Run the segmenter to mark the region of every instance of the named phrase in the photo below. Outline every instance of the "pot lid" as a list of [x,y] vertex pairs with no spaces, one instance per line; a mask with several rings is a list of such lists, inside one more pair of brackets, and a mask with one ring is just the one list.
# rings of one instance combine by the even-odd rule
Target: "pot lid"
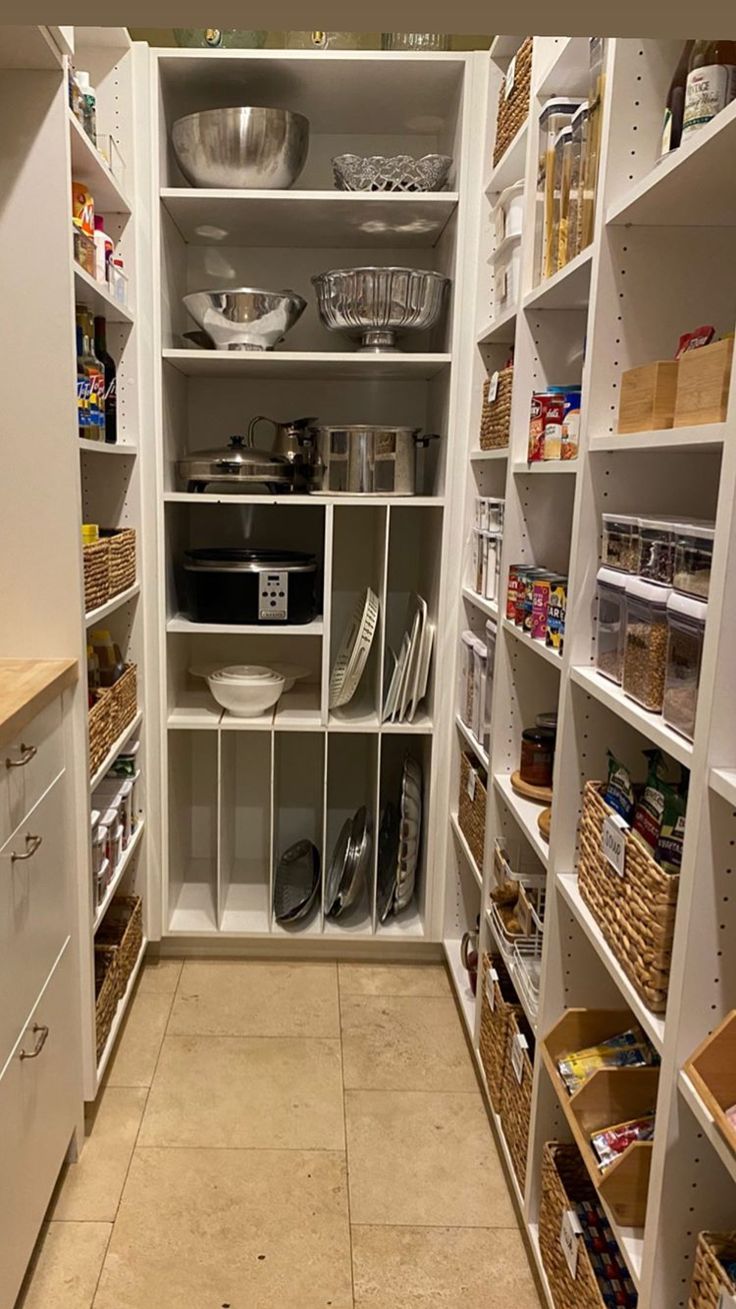
[[316,571],[316,560],[313,554],[290,550],[278,550],[270,548],[234,547],[217,547],[215,548],[196,549],[185,552],[185,569],[206,571],[261,571],[266,570],[299,572]]
[[278,466],[280,471],[289,469],[288,460],[283,456],[249,446],[246,437],[235,435],[229,439],[227,446],[208,450],[196,451],[178,462],[179,469],[187,469],[194,465],[208,465],[213,470],[222,469],[222,465],[227,465],[227,471],[234,472],[241,470],[248,475],[252,472],[254,465],[261,467],[265,465]]

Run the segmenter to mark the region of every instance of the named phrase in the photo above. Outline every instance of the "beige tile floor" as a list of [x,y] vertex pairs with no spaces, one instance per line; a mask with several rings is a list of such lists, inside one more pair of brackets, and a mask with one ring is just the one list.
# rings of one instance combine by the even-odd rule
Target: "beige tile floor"
[[81,1153],[61,1178],[17,1309],[313,1309],[507,1309],[540,1309],[538,1298],[445,970],[439,965],[163,961],[145,967]]

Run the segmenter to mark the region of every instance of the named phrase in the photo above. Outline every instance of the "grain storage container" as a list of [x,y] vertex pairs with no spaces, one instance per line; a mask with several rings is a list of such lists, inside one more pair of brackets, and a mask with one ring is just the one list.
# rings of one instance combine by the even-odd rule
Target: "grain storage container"
[[626,573],[637,573],[639,568],[640,542],[640,527],[638,517],[608,513],[603,513],[602,518],[602,547],[601,556],[603,564]]
[[670,588],[635,577],[628,580],[626,587],[626,628],[623,673],[623,688],[626,694],[651,712],[661,713],[664,689],[668,632],[667,617],[667,602],[671,593]]
[[494,211],[494,224],[496,243],[497,247],[508,237],[521,235],[523,224],[524,204],[523,200],[524,192],[524,181],[520,180],[503,190],[499,196]]
[[611,568],[602,567],[598,572],[597,579],[596,665],[599,672],[619,685],[622,683],[624,655],[626,618],[626,575]]
[[554,147],[555,139],[562,128],[569,126],[581,100],[557,97],[548,101],[540,112],[539,121],[539,149],[535,214],[535,242],[533,284],[538,284],[542,277],[550,274],[546,271],[549,256],[551,260],[551,246],[555,204],[554,181]]
[[569,207],[568,259],[573,259],[582,250],[583,204],[583,197],[585,154],[587,144],[588,102],[583,101],[571,120],[572,136],[571,169]]
[[670,596],[667,606],[668,640],[663,709],[663,717],[669,725],[692,741],[694,731],[705,625],[708,605],[692,597],[673,592]]
[[662,584],[672,586],[674,574],[675,535],[678,524],[670,520],[658,520],[641,518],[640,523],[640,548],[639,573],[642,578]]
[[474,688],[474,652],[475,636],[471,630],[466,629],[461,636],[460,683],[460,693],[459,697],[460,715],[466,727],[472,730],[472,726],[474,710],[473,706]]
[[714,528],[712,524],[694,522],[690,524],[682,524],[677,527],[675,533],[674,562],[674,574],[673,583],[676,590],[707,601],[709,590],[713,550]]

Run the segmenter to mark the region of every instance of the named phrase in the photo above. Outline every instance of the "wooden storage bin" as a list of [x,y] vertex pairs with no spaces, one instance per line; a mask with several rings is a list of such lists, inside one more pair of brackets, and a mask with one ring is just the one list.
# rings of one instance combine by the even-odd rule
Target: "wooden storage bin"
[[736,1153],[736,1130],[727,1117],[727,1110],[736,1104],[736,1010],[732,1010],[722,1022],[705,1040],[685,1064],[685,1070],[698,1094],[711,1114],[716,1125],[732,1150]]
[[486,378],[483,387],[483,397],[479,441],[481,450],[501,449],[509,447],[513,375],[513,365],[498,371],[494,399],[490,401],[491,385],[491,378]]
[[89,613],[104,604],[110,596],[110,558],[108,542],[100,541],[83,547],[84,613]]
[[[522,1013],[506,967],[500,955],[484,954],[482,960],[481,983],[481,1009],[479,1050],[491,1102],[496,1113],[500,1112],[502,1089],[506,1063],[508,1028],[511,1015]],[[491,976],[491,970],[495,971],[495,978]]]
[[134,529],[122,529],[105,536],[109,551],[109,569],[110,573],[109,592],[110,597],[114,596],[127,589],[136,582],[136,533]]
[[577,1260],[574,1279],[562,1248],[560,1236],[564,1214],[583,1202],[596,1203],[596,1193],[575,1145],[549,1142],[543,1148],[541,1174],[541,1192],[539,1218],[539,1238],[542,1261],[546,1272],[555,1306],[559,1309],[606,1309],[584,1240],[578,1236],[577,1245]]
[[603,825],[612,811],[603,799],[601,783],[588,782],[584,788],[583,806],[578,832],[579,845],[578,876],[581,895],[595,918],[605,939],[637,992],[653,1012],[663,1012],[666,1008],[679,877],[665,872],[651,856],[646,846],[634,832],[626,832],[625,876],[621,878],[603,854],[601,848]]
[[597,1044],[637,1025],[629,1011],[571,1009],[564,1014],[542,1043],[542,1057],[573,1136],[594,1186],[616,1221],[623,1226],[639,1227],[644,1225],[653,1141],[635,1141],[602,1172],[590,1142],[591,1133],[651,1112],[656,1107],[659,1067],[635,1067],[597,1070],[573,1096],[569,1094],[558,1070],[558,1060],[568,1053]]
[[462,752],[460,763],[460,785],[458,807],[458,823],[467,841],[479,871],[483,870],[487,796],[487,776],[484,769],[475,763],[467,753]]
[[497,164],[526,120],[529,112],[533,42],[533,37],[526,37],[514,56],[513,84],[508,88],[508,77],[503,79],[499,92],[496,133],[493,155],[493,166]]
[[674,427],[722,422],[726,420],[734,343],[731,337],[684,353],[679,361],[674,419]]
[[523,1013],[519,1010],[508,1013],[506,1049],[499,1114],[502,1128],[520,1187],[524,1190],[530,1133],[534,1046],[534,1037]]
[[721,1259],[736,1260],[736,1231],[724,1234],[700,1232],[698,1239],[688,1309],[720,1309],[720,1298],[722,1289],[732,1296],[736,1295],[736,1282],[730,1278],[722,1264]]
[[625,434],[673,427],[678,380],[678,362],[673,360],[655,362],[627,370],[621,376],[618,434]]

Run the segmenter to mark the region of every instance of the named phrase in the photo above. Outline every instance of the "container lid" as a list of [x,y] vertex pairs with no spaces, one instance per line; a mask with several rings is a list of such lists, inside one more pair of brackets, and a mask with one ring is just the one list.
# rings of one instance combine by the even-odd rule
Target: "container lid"
[[597,580],[599,584],[606,585],[624,591],[627,586],[626,574],[607,567],[601,567],[597,574]]
[[482,659],[487,659],[488,655],[488,650],[484,641],[480,638],[476,638],[474,644],[475,653]]
[[581,100],[577,98],[573,99],[565,97],[556,97],[547,101],[540,113],[539,118],[540,126],[545,124],[548,118],[555,114],[568,114],[572,116],[581,104]]
[[102,824],[109,829],[109,828],[114,827],[118,824],[118,816],[116,811],[111,808],[104,813],[102,820]]
[[667,586],[648,581],[638,577],[631,577],[626,584],[626,594],[635,598],[647,601],[658,606],[665,607],[671,594],[671,588]]
[[486,633],[487,641],[491,642],[495,642],[497,635],[497,625],[494,619],[489,618],[486,622]]
[[572,395],[580,396],[582,392],[581,386],[577,385],[572,385],[568,386],[547,386],[547,393],[553,394]]
[[256,572],[267,570],[295,572],[312,572],[316,570],[315,556],[302,552],[285,550],[242,548],[212,548],[185,551],[185,571],[219,571]]
[[93,828],[99,823],[101,815],[99,810],[92,809],[90,813],[90,823]]
[[536,727],[527,729],[522,732],[522,740],[548,745],[553,742],[556,736],[556,728],[546,727]]
[[572,126],[565,126],[557,134],[554,141],[554,149],[557,150],[558,145],[565,144],[567,140],[571,140],[572,136]]
[[638,516],[612,513],[602,513],[602,520],[604,524],[609,523],[628,525],[634,525],[639,526],[640,520]]
[[508,186],[499,194],[497,204],[500,206],[504,206],[518,196],[523,194],[524,188],[524,183],[523,179]]
[[466,629],[461,634],[461,639],[463,643],[472,648],[475,641],[475,635],[470,629]]
[[584,99],[578,107],[572,118],[571,127],[574,129],[576,125],[580,120],[588,115],[589,111],[589,102]]
[[537,715],[536,720],[536,725],[538,729],[545,730],[551,730],[556,732],[558,721],[558,715],[556,711],[547,711]]
[[123,781],[120,790],[120,797],[126,798],[132,794],[133,786],[133,779],[128,779]]
[[639,519],[642,532],[653,532],[673,534],[678,525],[679,520],[675,519],[667,520],[661,520],[649,518],[643,518]]
[[674,591],[667,601],[667,614],[677,614],[704,625],[706,621],[708,608],[707,603]]
[[697,520],[693,519],[687,523],[683,522],[677,526],[676,531],[677,536],[693,539],[713,541],[715,533],[715,525],[711,522],[704,520]]

